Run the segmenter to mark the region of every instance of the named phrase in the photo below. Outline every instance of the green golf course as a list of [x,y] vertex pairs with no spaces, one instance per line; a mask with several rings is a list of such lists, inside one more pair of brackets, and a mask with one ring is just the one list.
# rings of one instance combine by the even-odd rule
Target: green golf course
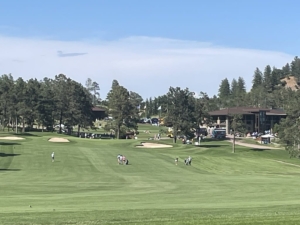
[[[52,133],[29,133],[25,135],[16,135],[24,140],[0,140],[0,224],[60,224],[173,224],[267,224],[300,224],[300,200],[298,196],[300,183],[300,162],[296,159],[291,159],[285,150],[274,150],[252,149],[236,145],[236,154],[231,153],[231,144],[226,141],[215,141],[207,139],[199,146],[176,144],[171,148],[135,148],[142,141],[146,141],[147,137],[136,140],[102,140],[78,138]],[[129,161],[129,165],[118,165],[117,154],[124,154]],[[55,137],[68,138],[70,142],[62,143],[49,142],[48,138]],[[188,156],[192,156],[192,166],[186,166],[183,162]],[[172,144],[172,139],[166,139],[155,142]],[[55,152],[55,162],[51,161],[51,152]],[[178,165],[173,162],[176,157],[180,158]],[[0,136],[17,136],[9,133]]]

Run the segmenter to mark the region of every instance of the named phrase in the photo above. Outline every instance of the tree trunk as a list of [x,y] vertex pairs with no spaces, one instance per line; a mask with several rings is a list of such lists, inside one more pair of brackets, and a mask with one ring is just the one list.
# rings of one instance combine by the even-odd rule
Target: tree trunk
[[173,143],[176,143],[177,141],[177,127],[176,130],[174,126],[173,129]]
[[120,137],[120,125],[118,125],[117,132],[117,139],[121,138]]
[[22,132],[25,133],[25,119],[23,115],[22,122]]
[[60,115],[60,119],[59,130],[60,135],[62,132],[62,127],[61,129],[62,119],[63,114],[61,109]]
[[16,117],[16,125],[15,123],[16,129],[16,133],[18,133],[18,124],[17,115]]
[[4,131],[7,124],[6,123],[6,106],[4,109],[4,113],[3,117],[4,115],[3,127],[3,131]]
[[11,118],[12,117],[9,117],[8,124],[8,132],[10,132]]
[[77,135],[79,138],[80,134],[80,125],[78,125],[78,131]]
[[233,132],[233,136],[232,149],[232,153],[235,153],[235,132]]
[[54,121],[54,116],[52,112],[52,116],[51,127],[51,132],[53,133],[54,132],[54,128],[55,122],[54,123],[55,119]]
[[173,142],[174,143],[178,142],[177,141],[177,136],[174,135]]

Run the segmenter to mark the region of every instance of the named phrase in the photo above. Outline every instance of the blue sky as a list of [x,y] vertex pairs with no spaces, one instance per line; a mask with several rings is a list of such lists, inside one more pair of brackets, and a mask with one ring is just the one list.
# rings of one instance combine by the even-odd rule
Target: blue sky
[[[155,96],[166,93],[170,85],[175,86],[187,87],[196,92],[204,91],[211,95],[217,94],[219,82],[227,76],[229,80],[241,76],[245,78],[249,89],[255,67],[262,69],[267,65],[281,67],[299,53],[300,47],[299,12],[300,2],[296,0],[253,0],[249,1],[227,0],[210,1],[192,0],[179,1],[169,0],[117,0],[99,0],[71,1],[61,0],[43,1],[33,0],[21,1],[12,0],[0,2],[0,47],[6,49],[0,53],[0,74],[11,73],[16,77],[22,76],[26,79],[33,77],[41,78],[45,76],[51,77],[60,72],[82,83],[89,77],[100,83],[102,97],[105,97],[113,79],[117,79],[128,89],[139,92],[143,97]],[[148,88],[149,85],[157,88]]]

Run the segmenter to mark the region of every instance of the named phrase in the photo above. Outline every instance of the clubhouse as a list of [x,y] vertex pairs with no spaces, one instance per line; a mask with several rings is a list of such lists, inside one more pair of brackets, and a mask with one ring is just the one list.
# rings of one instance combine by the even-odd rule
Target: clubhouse
[[212,126],[226,129],[226,133],[229,134],[231,129],[230,124],[230,118],[234,115],[238,114],[243,116],[243,120],[247,127],[248,132],[263,132],[269,130],[273,128],[274,124],[279,123],[281,119],[286,117],[286,112],[282,109],[269,109],[265,108],[245,107],[236,107],[232,108],[225,108],[215,111],[209,113],[213,121]]

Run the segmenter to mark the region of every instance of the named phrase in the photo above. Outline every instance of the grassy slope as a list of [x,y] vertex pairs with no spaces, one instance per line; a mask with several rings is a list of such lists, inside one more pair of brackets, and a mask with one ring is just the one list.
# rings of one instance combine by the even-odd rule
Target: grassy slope
[[[47,141],[50,136],[26,136],[24,141],[5,141],[0,144],[0,224],[162,224],[299,224],[300,220],[298,210],[300,203],[297,197],[298,193],[300,168],[292,165],[286,165],[272,160],[280,160],[300,165],[296,159],[289,159],[287,153],[281,150],[257,151],[238,146],[236,155],[231,153],[231,148],[227,142],[203,142],[202,148],[178,144],[172,149],[138,149],[134,147],[139,141],[127,140],[89,140],[72,138],[72,143],[51,143]],[[118,166],[116,156],[120,153],[126,155],[130,162],[130,166]],[[193,163],[191,167],[184,166],[182,160],[189,155],[193,156]],[[52,163],[50,157],[52,151],[56,152],[56,162]],[[174,165],[174,157],[179,157],[181,163],[177,166]],[[164,143],[172,140],[163,140]]]

